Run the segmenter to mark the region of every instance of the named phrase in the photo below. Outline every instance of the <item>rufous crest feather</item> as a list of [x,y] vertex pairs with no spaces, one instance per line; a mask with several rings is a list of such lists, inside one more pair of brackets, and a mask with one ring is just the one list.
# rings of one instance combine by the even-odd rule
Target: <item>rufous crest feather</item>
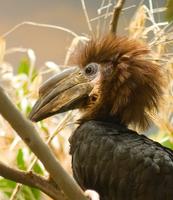
[[91,40],[83,46],[78,48],[78,49],[74,54],[73,59],[74,63],[82,67],[86,66],[88,63],[95,62],[106,68],[112,64],[112,75],[108,77],[103,76],[102,79],[98,85],[98,94],[95,94],[99,97],[95,104],[89,105],[84,115],[83,119],[100,119],[100,117],[108,118],[119,119],[123,124],[132,125],[137,128],[144,129],[148,127],[150,120],[149,114],[158,110],[159,104],[162,98],[164,82],[161,66],[150,60],[148,58],[150,51],[146,45],[141,43],[141,42],[124,37],[117,37],[111,34],[109,34],[101,38],[95,38]]

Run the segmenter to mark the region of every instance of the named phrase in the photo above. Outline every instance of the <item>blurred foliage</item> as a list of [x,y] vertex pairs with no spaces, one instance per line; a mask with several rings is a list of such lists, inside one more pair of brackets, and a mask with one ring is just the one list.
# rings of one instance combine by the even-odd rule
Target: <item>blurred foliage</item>
[[168,137],[166,140],[161,143],[162,145],[171,149],[173,149],[173,144]]
[[[37,189],[26,186],[23,186],[19,193],[18,192],[16,200],[22,200],[20,199],[29,200],[39,200],[41,196],[41,192],[38,190]],[[17,184],[15,182],[2,178],[0,180],[0,191],[3,191],[6,196],[10,197],[12,194]],[[24,155],[24,149],[20,148],[19,148],[17,153],[16,160],[16,167],[21,170],[26,171],[27,171],[27,164],[25,160],[26,159]],[[20,63],[18,68],[18,72],[16,76],[21,76],[26,75],[28,79],[29,75],[30,69],[30,63],[29,59],[23,59]],[[30,92],[28,88],[28,83],[27,81],[23,83],[19,90],[16,91],[17,95],[18,95],[22,92],[24,96],[28,95]],[[38,174],[43,175],[44,173],[37,161],[33,167],[33,171]],[[31,81],[34,81],[34,77],[36,77],[36,70],[34,69],[31,76]],[[30,112],[31,108],[31,107],[28,103],[25,110],[26,114]],[[19,109],[22,111],[23,106],[21,105],[23,101],[19,101],[18,104]]]
[[[23,186],[20,192],[21,193],[18,193],[16,200],[22,200],[20,199],[29,200],[39,200],[41,196],[41,195],[40,191],[34,188],[29,187],[27,186]],[[4,192],[4,194],[8,197],[10,197],[17,184],[18,183],[2,178],[0,180],[0,191]],[[22,149],[19,149],[17,155],[16,159],[17,165],[17,167],[21,170],[27,171],[25,170],[27,169],[26,164],[24,158],[24,154]],[[37,163],[35,165],[34,172],[35,172],[42,175],[43,173],[43,172]]]
[[[16,200],[22,200],[20,199],[27,200],[40,200],[41,195],[39,190],[27,186],[23,186],[20,192],[20,194],[19,192]],[[2,178],[0,181],[0,191],[4,193],[5,195],[4,199],[5,198],[9,198],[11,195],[16,186],[16,183],[12,181]]]
[[[47,71],[46,75],[53,72],[57,70],[54,68],[49,69],[47,66],[43,66],[43,69],[39,68],[39,73],[37,69],[36,71],[34,53],[29,49],[31,55],[21,60],[17,69],[17,73],[14,73],[13,69],[14,68],[7,63],[3,61],[3,56],[2,56],[2,63],[0,63],[0,83],[4,86],[18,108],[26,117],[29,113],[38,96],[38,90],[41,83],[43,74]],[[4,119],[0,115],[0,144],[3,143],[4,147],[0,149],[0,157],[9,165],[24,171],[29,171],[31,170],[36,173],[43,176],[48,176],[48,175],[42,164],[38,161],[30,150],[26,146],[11,127],[6,123]],[[54,131],[57,131],[58,120],[55,116],[51,118],[43,121],[36,124],[37,128],[40,129],[40,134],[46,142],[51,136],[51,140],[49,142],[50,146],[60,160],[64,163],[64,167],[71,173],[70,166],[70,161],[68,153],[68,149],[66,144],[70,133],[68,134],[64,134],[66,138],[62,140],[62,136],[56,135],[59,133]],[[8,199],[17,200],[38,200],[47,199],[48,197],[44,195],[38,190],[34,188],[23,186],[12,181],[0,177],[0,199],[4,200]],[[4,55],[4,39],[3,41],[3,53]],[[19,187],[18,191],[16,193],[16,187]],[[1,42],[0,44],[0,50],[1,48]],[[52,132],[54,136],[52,138]],[[64,128],[62,126],[61,130]],[[54,139],[56,142],[55,144]]]
[[30,69],[29,63],[29,60],[27,59],[23,59],[20,63],[18,69],[18,74],[26,74],[28,77]]
[[173,0],[167,0],[166,9],[167,9],[165,14],[166,20],[168,20],[170,23],[173,19]]
[[19,148],[16,160],[17,161],[17,165],[20,170],[22,170],[26,171],[27,168],[25,164],[23,151],[24,150],[20,149]]
[[[172,113],[173,113],[172,100],[173,88],[172,90],[173,80],[173,69],[172,46],[172,39],[171,37],[173,33],[167,22],[157,23],[153,15],[154,11],[157,15],[162,9],[151,10],[145,5],[140,5],[134,15],[129,26],[124,28],[127,29],[131,38],[137,39],[149,43],[149,47],[153,50],[149,58],[155,62],[159,62],[160,66],[164,68],[165,72],[165,79],[167,79],[168,87],[165,96],[166,102],[160,111],[156,119],[154,117],[153,122],[157,128],[157,130],[153,129],[150,130],[151,133],[156,132],[155,134],[149,135],[153,139],[170,148],[173,149],[173,128],[172,124],[173,120]],[[9,94],[22,113],[27,117],[38,96],[38,90],[43,79],[62,69],[59,65],[49,62],[49,65],[46,64],[36,70],[34,52],[30,48],[27,52],[28,57],[21,60],[16,73],[14,73],[13,67],[4,60],[5,50],[5,40],[0,39],[0,82]],[[13,166],[21,170],[28,171],[32,170],[37,173],[43,176],[48,176],[47,172],[39,161],[35,157],[5,120],[0,115],[0,158],[10,166]],[[41,136],[48,144],[60,161],[65,169],[70,173],[71,173],[68,139],[71,133],[72,125],[70,127],[66,127],[69,121],[68,120],[60,126],[63,115],[58,115],[57,117],[53,116],[34,125],[39,131]],[[22,186],[16,194],[18,200],[45,200],[49,198],[39,191],[30,187]],[[5,200],[14,200],[17,198],[10,199],[15,190],[17,184],[4,178],[0,178],[0,199]],[[97,17],[98,22],[97,31],[101,31],[106,30],[106,20],[109,24],[109,9],[102,9]],[[173,1],[169,0],[167,3],[167,10],[166,12],[167,20],[171,21],[173,18]],[[72,41],[70,46],[66,54],[66,63],[72,51],[81,39],[75,37]],[[101,1],[103,7],[107,5]],[[83,37],[85,42],[89,38]],[[47,142],[50,137],[51,141]]]
[[[30,70],[30,63],[29,59],[25,58],[26,59],[22,59],[19,65],[18,70],[18,74],[24,74],[28,76],[29,76]],[[35,67],[32,72],[31,78],[32,82],[37,75],[37,72]]]

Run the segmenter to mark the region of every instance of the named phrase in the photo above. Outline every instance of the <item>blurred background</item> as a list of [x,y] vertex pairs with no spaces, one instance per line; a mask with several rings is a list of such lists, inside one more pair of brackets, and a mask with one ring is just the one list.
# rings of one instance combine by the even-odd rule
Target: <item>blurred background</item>
[[[86,35],[90,34],[80,0],[36,0],[38,1],[30,0],[9,0],[3,1],[1,0],[0,9],[0,20],[1,24],[0,29],[0,35],[1,35],[9,30],[14,26],[22,22],[27,21],[31,21],[39,23],[50,24],[64,27],[69,29],[80,35]],[[30,48],[34,49],[35,53],[37,57],[37,66],[43,65],[45,61],[50,60],[60,64],[64,64],[65,54],[68,48],[73,37],[69,34],[59,30],[53,30],[49,28],[45,28],[35,27],[28,25],[24,25],[16,30],[6,38],[7,48],[18,47]],[[139,5],[145,3],[148,7],[151,2],[147,0],[143,1],[137,0],[127,0],[124,8],[128,8],[122,13],[119,25],[119,34],[127,34],[127,28],[133,16]],[[94,30],[96,27],[97,20],[92,20],[98,16],[98,10],[102,4],[106,5],[110,6],[101,10],[101,16],[108,8],[111,12],[114,4],[114,2],[105,0],[103,4],[101,0],[90,0],[85,2],[89,17],[92,21],[90,22]],[[14,55],[8,55],[7,59],[17,65],[21,59],[22,56],[19,52]],[[162,7],[166,5],[166,0],[157,0],[152,2],[154,8],[158,8]],[[156,18],[161,21],[162,12],[158,12]],[[108,16],[106,21],[107,25],[105,29],[105,32],[108,28],[109,18]],[[103,25],[106,23],[104,21]]]
[[[38,96],[39,87],[46,78],[62,70],[67,65],[71,54],[81,41],[85,42],[90,39],[93,33],[98,36],[108,32],[114,5],[117,3],[113,0],[90,0],[86,1],[82,0],[36,0],[8,0],[4,1],[0,0],[0,83],[4,88],[20,111],[27,117]],[[172,47],[173,35],[173,28],[172,24],[173,16],[173,0],[127,0],[120,16],[118,27],[118,35],[124,35],[146,42],[152,51],[149,59],[159,63],[160,67],[164,70],[167,83],[165,90],[165,102],[156,117],[152,119],[152,127],[149,132],[145,132],[149,137],[168,147],[173,149],[173,84],[173,51]],[[79,115],[78,111],[74,111],[46,119],[36,124],[35,125],[41,136],[50,147],[66,170],[71,174],[71,159],[68,152],[69,148],[68,139],[76,126],[75,120]],[[0,115],[0,160],[9,165],[25,171],[33,171],[48,178],[47,173],[43,166],[26,146],[6,121]],[[5,179],[0,177],[0,200],[47,200],[51,198],[35,189],[27,187]]]

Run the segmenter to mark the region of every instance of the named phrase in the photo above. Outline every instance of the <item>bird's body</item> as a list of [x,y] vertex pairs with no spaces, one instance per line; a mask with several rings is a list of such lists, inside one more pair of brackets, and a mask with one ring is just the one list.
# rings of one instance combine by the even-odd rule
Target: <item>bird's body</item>
[[70,139],[71,148],[70,152],[72,156],[72,165],[74,176],[77,181],[83,189],[92,189],[98,192],[101,200],[173,200],[173,152],[167,148],[166,148],[142,135],[140,135],[122,125],[96,121],[88,121],[79,126]]
[[173,152],[166,148],[142,135],[136,134],[138,133],[127,128],[130,126],[136,128],[146,129],[151,121],[150,116],[158,110],[160,99],[162,99],[164,83],[161,66],[156,63],[151,61],[148,57],[150,52],[147,46],[138,41],[123,37],[119,37],[109,34],[101,38],[92,39],[74,53],[76,67],[69,70],[65,71],[49,80],[40,88],[40,96],[29,117],[34,121],[38,121],[57,113],[64,112],[71,109],[80,109],[83,114],[79,122],[79,126],[70,139],[72,160],[72,166],[75,178],[83,189],[91,189],[95,190],[99,193],[101,200],[173,200]]

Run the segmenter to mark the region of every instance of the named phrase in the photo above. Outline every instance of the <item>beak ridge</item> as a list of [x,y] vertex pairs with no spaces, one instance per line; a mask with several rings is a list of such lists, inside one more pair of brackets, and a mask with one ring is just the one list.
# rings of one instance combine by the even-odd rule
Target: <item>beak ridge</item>
[[49,79],[40,87],[39,94],[39,98],[35,104],[29,116],[31,120],[36,122],[55,114],[64,112],[73,109],[80,108],[80,107],[87,99],[92,89],[92,87],[90,83],[84,76],[76,66],[72,68],[64,71],[58,75],[56,75]]

